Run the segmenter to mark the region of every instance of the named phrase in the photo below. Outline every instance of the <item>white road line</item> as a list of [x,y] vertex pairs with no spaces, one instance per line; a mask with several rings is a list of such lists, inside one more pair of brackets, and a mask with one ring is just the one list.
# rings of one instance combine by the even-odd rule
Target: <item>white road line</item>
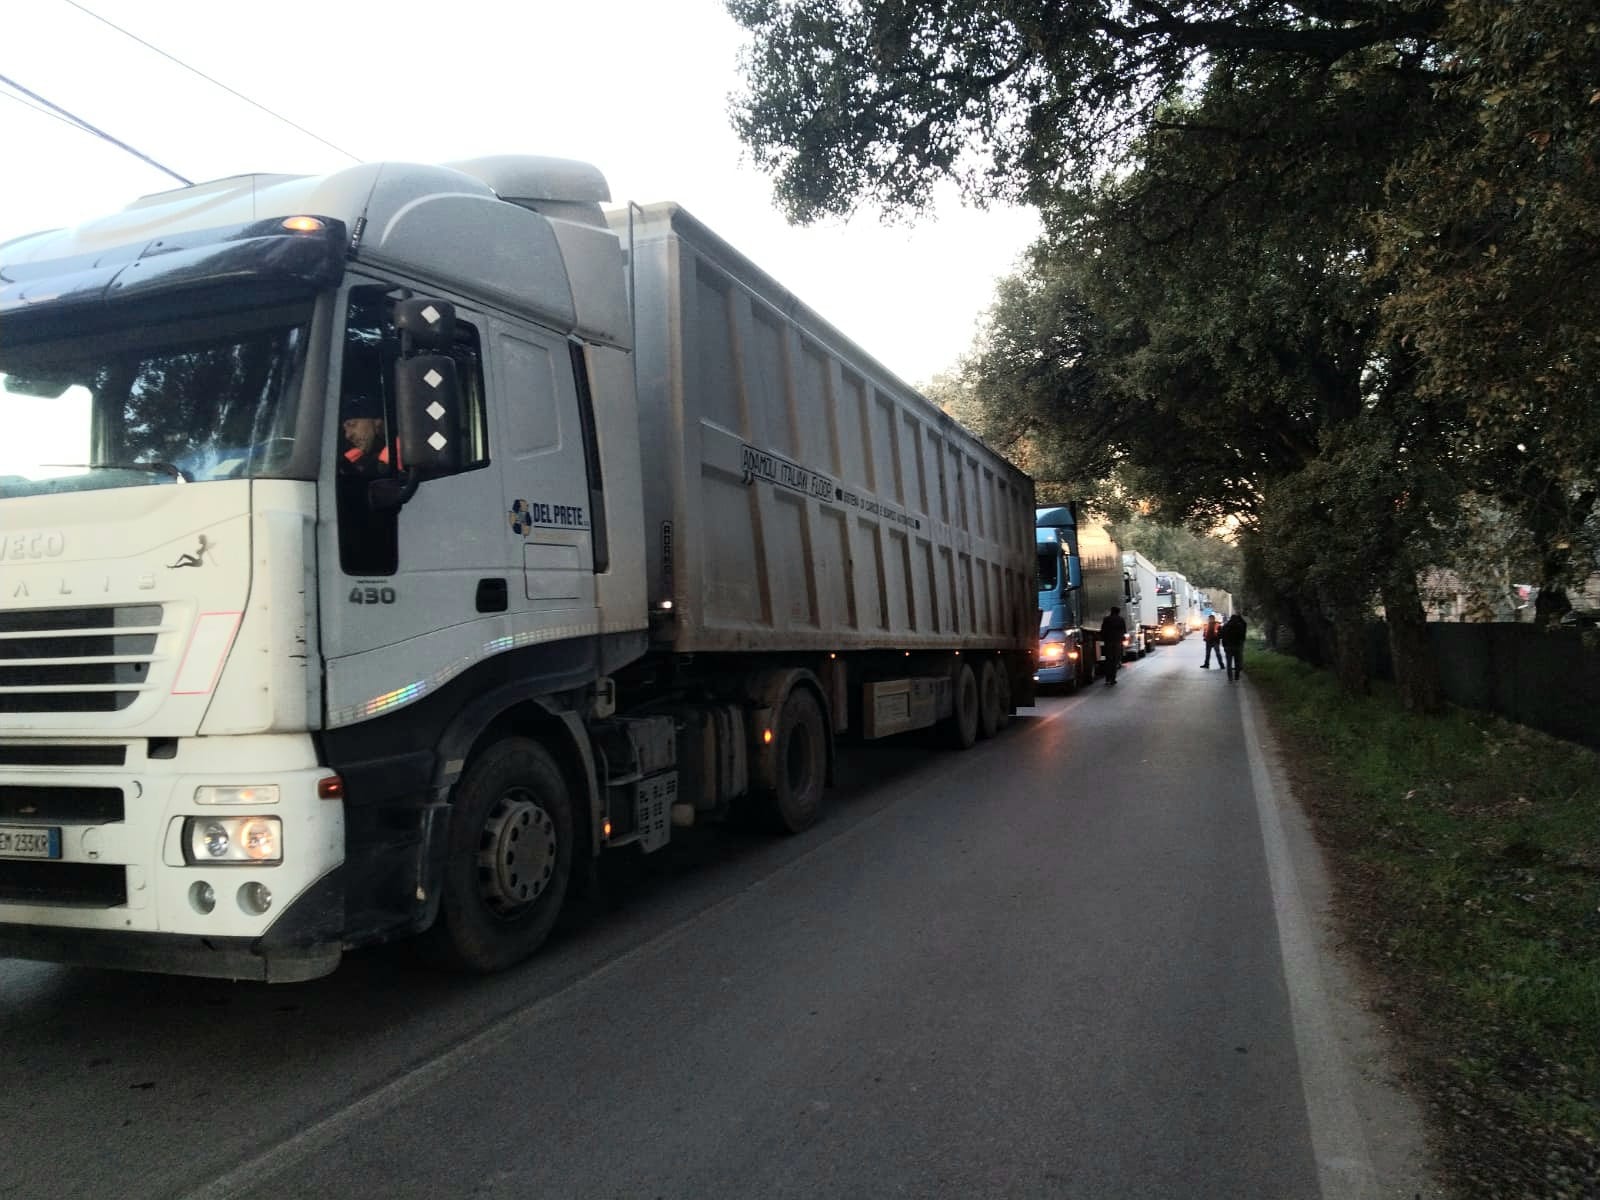
[[1379,1194],[1377,1177],[1353,1094],[1350,1070],[1337,1036],[1320,964],[1317,941],[1279,815],[1280,797],[1289,793],[1275,762],[1269,763],[1264,743],[1276,753],[1247,684],[1239,688],[1251,777],[1263,838],[1298,1060],[1322,1200],[1374,1200]]

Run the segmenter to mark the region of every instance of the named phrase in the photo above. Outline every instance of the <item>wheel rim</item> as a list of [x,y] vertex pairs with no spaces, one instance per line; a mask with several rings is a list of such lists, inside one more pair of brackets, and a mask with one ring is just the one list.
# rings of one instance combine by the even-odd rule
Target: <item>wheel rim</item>
[[480,894],[488,908],[503,916],[513,916],[527,909],[544,893],[554,875],[560,849],[553,818],[525,788],[507,790],[485,821],[478,857]]

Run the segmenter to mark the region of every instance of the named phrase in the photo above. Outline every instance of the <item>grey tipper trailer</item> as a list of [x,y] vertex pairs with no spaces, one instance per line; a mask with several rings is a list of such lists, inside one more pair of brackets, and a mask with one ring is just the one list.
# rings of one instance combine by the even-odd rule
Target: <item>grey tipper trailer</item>
[[1005,655],[1018,691],[1032,672],[1028,654],[1036,641],[1031,480],[896,377],[679,206],[662,204],[610,215],[613,229],[634,240],[638,306],[637,362],[650,597],[656,602],[654,635],[680,653],[873,650],[981,651]]
[[223,976],[298,980],[333,970],[345,948],[419,933],[434,957],[480,971],[531,955],[610,849],[661,849],[676,828],[750,809],[779,831],[800,832],[817,818],[837,736],[871,738],[934,725],[955,748],[995,733],[1031,694],[1036,631],[1032,483],[679,208],[664,205],[605,214],[606,180],[583,162],[506,155],[441,166],[384,162],[319,177],[244,176],[149,196],[109,218],[0,244],[0,420],[10,464],[0,479],[0,794],[27,800],[0,810],[0,955]]

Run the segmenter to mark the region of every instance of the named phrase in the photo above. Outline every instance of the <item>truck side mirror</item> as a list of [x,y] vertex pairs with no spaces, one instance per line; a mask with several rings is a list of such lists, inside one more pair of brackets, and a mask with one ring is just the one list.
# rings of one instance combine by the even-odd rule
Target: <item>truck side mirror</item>
[[393,322],[397,330],[408,336],[411,349],[422,351],[448,351],[454,343],[456,317],[454,306],[448,301],[426,298],[413,298],[394,302]]
[[419,354],[397,361],[395,368],[395,406],[398,429],[399,466],[419,479],[459,472],[462,457],[461,452],[460,392],[455,361],[442,354]]

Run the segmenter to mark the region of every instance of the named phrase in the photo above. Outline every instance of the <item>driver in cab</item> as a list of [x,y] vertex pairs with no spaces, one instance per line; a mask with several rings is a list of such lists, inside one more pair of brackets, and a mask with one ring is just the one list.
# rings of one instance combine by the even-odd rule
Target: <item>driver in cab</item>
[[373,478],[388,474],[396,458],[388,441],[382,403],[376,396],[365,394],[344,397],[341,407],[341,428],[344,446],[339,467],[340,475]]

